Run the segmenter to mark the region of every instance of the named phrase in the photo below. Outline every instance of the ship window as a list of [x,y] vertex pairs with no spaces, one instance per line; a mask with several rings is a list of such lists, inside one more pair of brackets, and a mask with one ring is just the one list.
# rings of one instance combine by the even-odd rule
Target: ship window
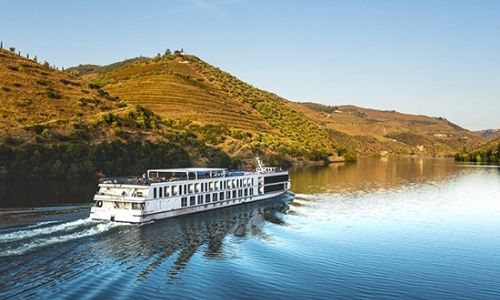
[[189,184],[189,193],[193,193],[194,192],[193,185],[194,184]]
[[231,193],[232,192],[228,191],[226,193],[226,199],[230,199],[231,197]]
[[210,182],[209,185],[209,190],[212,191],[214,187],[214,183],[212,182]]
[[210,194],[206,194],[205,197],[205,202],[208,203],[210,202]]
[[200,183],[196,183],[195,186],[195,192],[198,192],[196,193],[200,192]]
[[172,195],[177,195],[178,186],[172,186]]
[[159,189],[159,198],[163,198],[163,190],[160,186]]
[[182,197],[181,200],[181,207],[186,207],[187,205],[187,197]]
[[218,193],[214,193],[213,196],[213,202],[218,201]]
[[232,194],[232,198],[236,198],[237,196],[237,191],[235,190],[233,190]]
[[188,193],[187,186],[188,185],[184,185],[183,192],[184,195]]
[[238,190],[238,196],[241,197],[242,197],[242,190],[240,190],[242,189]]
[[244,189],[244,195],[245,197],[248,196],[248,189]]
[[132,203],[132,208],[133,210],[137,210],[142,209],[140,207],[140,203]]
[[204,192],[204,183],[200,183],[201,187],[201,192]]
[[284,185],[282,184],[277,184],[273,185],[269,185],[264,187],[264,193],[279,191],[284,189]]
[[250,192],[250,196],[251,194],[252,196],[254,191],[252,187],[249,192]]
[[203,196],[202,195],[198,195],[198,204],[203,204]]
[[196,204],[196,200],[195,196],[191,196],[190,199],[190,205],[195,205]]
[[165,197],[169,197],[170,195],[170,188],[169,186],[165,186],[164,189],[164,195]]
[[241,181],[239,183],[239,187],[242,187],[243,185],[243,179],[238,180]]
[[224,192],[220,192],[219,196],[220,200],[224,200]]
[[223,184],[223,188],[226,189],[227,189],[227,181],[224,181]]
[[155,188],[157,187],[153,188],[153,198],[157,198],[157,188]]

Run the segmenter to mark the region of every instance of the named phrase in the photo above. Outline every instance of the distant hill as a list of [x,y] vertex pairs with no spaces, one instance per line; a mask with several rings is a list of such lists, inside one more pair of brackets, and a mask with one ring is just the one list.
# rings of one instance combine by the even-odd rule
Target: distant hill
[[477,133],[484,137],[487,140],[494,140],[498,138],[500,138],[500,129],[486,129],[488,130],[483,130],[475,132]]
[[384,111],[357,107],[349,105],[329,106],[313,103],[297,103],[293,107],[329,130],[330,136],[346,146],[353,148],[363,154],[382,152],[426,154],[437,155],[449,155],[454,152],[461,151],[464,147],[472,147],[484,139],[481,135],[467,130],[442,118],[406,114],[393,111]]
[[90,64],[81,64],[77,66],[66,69],[66,71],[75,75],[84,75],[98,73],[109,72],[132,63],[137,62],[149,60],[149,58],[141,56],[142,57],[133,58],[103,66]]

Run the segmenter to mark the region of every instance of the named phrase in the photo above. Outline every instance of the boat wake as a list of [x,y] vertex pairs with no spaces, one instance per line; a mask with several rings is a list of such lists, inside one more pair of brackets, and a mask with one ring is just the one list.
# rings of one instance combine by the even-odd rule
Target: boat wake
[[[9,242],[26,239],[42,235],[48,235],[56,232],[63,231],[68,231],[78,227],[84,226],[92,223],[89,217],[88,219],[81,219],[74,221],[70,222],[66,222],[52,226],[44,227],[44,225],[51,224],[50,222],[41,222],[24,228],[24,229],[17,231],[4,234],[0,234],[0,243]],[[36,228],[40,226],[42,228]]]
[[[0,234],[0,257],[19,255],[38,248],[78,239],[95,235],[100,234],[123,224],[116,223],[112,222],[104,223],[92,220],[88,218],[69,222],[66,222],[55,225],[32,229],[28,228],[21,230],[4,234]],[[42,226],[47,224],[39,224],[34,225]]]

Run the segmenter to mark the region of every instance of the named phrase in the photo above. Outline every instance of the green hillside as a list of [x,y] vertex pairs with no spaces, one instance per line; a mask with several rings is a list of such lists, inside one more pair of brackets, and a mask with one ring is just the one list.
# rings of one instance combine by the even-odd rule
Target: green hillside
[[[180,166],[215,166],[232,167],[253,162],[254,156],[259,155],[272,164],[287,165],[292,161],[323,162],[336,153],[336,144],[328,135],[327,131],[291,107],[288,101],[270,93],[259,90],[196,58],[178,53],[154,58],[137,58],[105,66],[84,65],[64,71],[60,71],[35,61],[5,50],[0,50],[0,98],[2,102],[0,130],[0,177],[5,179],[26,178],[49,178],[67,176],[71,178],[90,177],[98,170],[113,175],[136,173],[141,168]],[[151,157],[150,153],[157,153],[158,157]]]
[[297,159],[304,158],[314,160],[326,159],[335,153],[335,142],[329,136],[326,130],[293,108],[290,102],[271,93],[254,88],[231,75],[204,62],[195,56],[178,53],[155,57],[149,60],[134,61],[113,70],[99,69],[92,74],[87,73],[85,77],[100,85],[104,90],[125,100],[131,104],[140,105],[150,109],[165,119],[181,119],[195,124],[194,131],[197,131],[196,126],[204,126],[210,124],[221,126],[228,130],[221,134],[228,138],[227,142],[219,146],[232,154],[244,154],[251,156],[257,152],[272,153]]

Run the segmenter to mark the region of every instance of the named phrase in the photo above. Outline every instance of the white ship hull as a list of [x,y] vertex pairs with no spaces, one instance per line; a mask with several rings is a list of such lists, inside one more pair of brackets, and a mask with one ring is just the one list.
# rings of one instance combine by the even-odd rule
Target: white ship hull
[[215,203],[203,204],[177,209],[172,209],[167,211],[147,212],[138,210],[118,209],[109,209],[96,207],[92,207],[91,210],[90,215],[93,220],[112,220],[116,222],[137,223],[146,223],[162,219],[212,210],[248,203],[266,200],[292,194],[286,191],[282,191],[243,199],[235,199],[220,201]]
[[[269,199],[290,194],[288,190],[290,185],[287,171],[276,171],[270,168],[259,172],[228,172],[223,169],[200,169],[188,168],[184,169],[149,170],[147,179],[125,179],[109,180],[99,185],[99,192],[94,196],[95,205],[91,208],[90,217],[95,220],[106,220],[118,222],[141,223],[206,211]],[[159,176],[164,174],[167,178]]]

